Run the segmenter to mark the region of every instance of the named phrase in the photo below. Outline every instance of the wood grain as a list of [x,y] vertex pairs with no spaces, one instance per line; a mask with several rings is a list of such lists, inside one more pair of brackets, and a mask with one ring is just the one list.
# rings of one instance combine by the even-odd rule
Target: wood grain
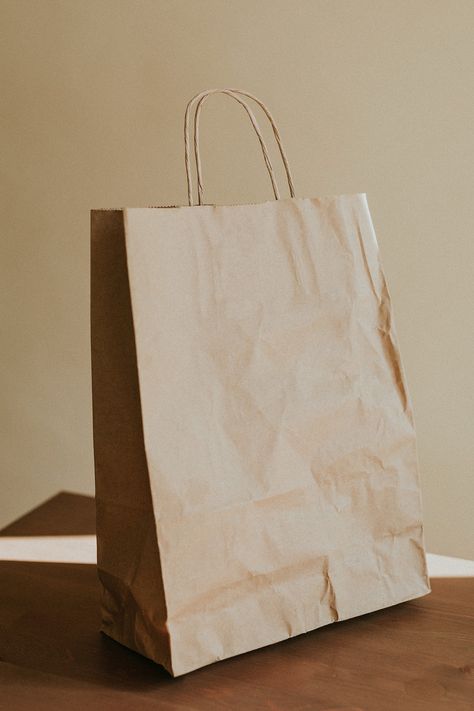
[[[315,631],[266,648],[215,664],[174,680],[164,670],[99,633],[99,587],[94,565],[11,562],[0,562],[0,710],[30,709],[41,710],[110,709],[218,710],[229,709],[282,711],[310,709],[316,711],[466,711],[474,708],[474,578],[432,580],[433,594],[418,600]],[[64,512],[68,507],[75,534],[90,533],[92,498],[62,494],[17,522],[7,535],[65,534]]]

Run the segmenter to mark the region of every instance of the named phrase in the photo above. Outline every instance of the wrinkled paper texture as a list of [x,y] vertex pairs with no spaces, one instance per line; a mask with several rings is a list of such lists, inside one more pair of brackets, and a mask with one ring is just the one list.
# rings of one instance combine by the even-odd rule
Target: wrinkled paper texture
[[[142,560],[147,548],[139,537],[134,543],[134,572],[115,570],[111,558],[122,555],[104,526],[103,570],[105,630],[120,641],[164,664],[174,675],[335,622],[428,593],[413,417],[400,362],[389,297],[365,195],[346,195],[330,198],[280,200],[256,205],[124,209],[123,216],[137,379],[136,415],[141,421],[146,473],[140,480],[150,501],[143,507],[154,566]],[[153,588],[138,603],[132,588],[139,568],[140,585],[160,587],[161,604],[153,603]],[[104,518],[110,517],[111,482],[97,502]],[[132,503],[134,487],[132,470],[121,473]],[[133,527],[133,518],[123,498],[116,511]],[[115,476],[106,467],[98,470],[98,480]],[[134,611],[125,624],[123,608],[131,604]]]

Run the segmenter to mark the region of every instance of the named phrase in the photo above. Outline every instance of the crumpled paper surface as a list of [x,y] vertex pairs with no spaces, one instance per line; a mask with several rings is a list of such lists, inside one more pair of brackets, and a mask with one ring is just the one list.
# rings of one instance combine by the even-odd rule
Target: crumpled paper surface
[[365,194],[312,199],[287,199],[255,205],[170,208],[137,208],[93,213],[92,285],[94,409],[100,577],[104,586],[103,629],[114,638],[163,664],[174,675],[295,635],[425,594],[429,589],[423,542],[422,521],[413,417],[400,362],[389,297]]

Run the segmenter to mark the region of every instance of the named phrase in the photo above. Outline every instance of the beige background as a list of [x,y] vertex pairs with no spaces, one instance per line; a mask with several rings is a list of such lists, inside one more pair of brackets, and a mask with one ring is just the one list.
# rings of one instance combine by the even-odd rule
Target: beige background
[[[89,208],[185,203],[186,192],[182,156],[182,115],[186,99],[204,88],[229,85],[244,88],[263,98],[277,117],[293,168],[298,196],[312,196],[349,192],[367,192],[393,298],[401,346],[417,419],[429,551],[474,558],[473,345],[473,123],[474,5],[473,1],[297,0],[138,0],[1,0],[2,170],[2,444],[0,526],[61,489],[93,493],[89,348]],[[271,193],[256,141],[240,108],[224,97],[212,97],[203,111],[202,135],[208,202],[249,202],[270,199]]]

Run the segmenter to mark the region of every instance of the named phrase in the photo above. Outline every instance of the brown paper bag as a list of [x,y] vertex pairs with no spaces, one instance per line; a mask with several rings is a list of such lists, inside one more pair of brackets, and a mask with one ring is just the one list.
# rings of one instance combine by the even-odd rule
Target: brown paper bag
[[[292,198],[281,200],[265,142],[243,92],[223,90],[244,107],[258,135],[276,199],[262,204],[230,206],[202,205],[202,182],[199,155],[199,112],[210,91],[196,96],[186,111],[186,161],[190,207],[98,210],[92,212],[92,359],[99,575],[103,588],[103,632],[163,665],[174,675],[326,625],[420,596],[429,591],[424,551],[413,417],[400,362],[389,297],[365,194],[298,200],[278,132],[267,109],[286,169]],[[190,109],[196,101],[195,136],[199,205],[193,206],[188,134]]]

